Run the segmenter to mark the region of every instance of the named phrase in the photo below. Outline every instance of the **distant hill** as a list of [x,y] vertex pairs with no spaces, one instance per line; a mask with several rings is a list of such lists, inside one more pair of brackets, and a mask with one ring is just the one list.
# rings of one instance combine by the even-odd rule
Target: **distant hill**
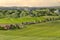
[[60,8],[60,6],[56,6],[48,7],[18,7],[15,6],[11,7],[0,7],[0,10],[23,10],[27,9],[31,10],[43,8]]

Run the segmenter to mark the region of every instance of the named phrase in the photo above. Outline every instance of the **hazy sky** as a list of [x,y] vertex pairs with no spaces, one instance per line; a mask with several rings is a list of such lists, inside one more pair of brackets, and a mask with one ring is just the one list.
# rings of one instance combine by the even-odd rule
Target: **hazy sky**
[[39,6],[37,7],[42,6],[60,6],[60,0],[0,0],[0,6],[31,6],[29,7],[36,6],[36,7]]

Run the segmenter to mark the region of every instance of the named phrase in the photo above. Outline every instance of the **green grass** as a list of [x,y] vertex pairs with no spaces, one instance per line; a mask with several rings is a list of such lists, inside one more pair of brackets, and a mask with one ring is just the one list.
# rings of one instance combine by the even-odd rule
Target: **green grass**
[[7,24],[6,23],[8,24],[11,23],[9,24],[14,23],[18,23],[27,22],[31,22],[39,20],[44,20],[44,17],[24,17],[20,18],[8,18],[0,19],[0,24],[5,24],[3,23]]
[[27,24],[25,28],[18,30],[0,30],[0,40],[60,40],[60,20],[57,21],[49,22],[37,24],[28,25]]
[[40,21],[41,20],[42,21],[48,18],[59,18],[60,16],[43,16],[41,17],[28,17],[16,18],[6,18],[0,19],[0,24],[10,24],[17,23],[28,22]]

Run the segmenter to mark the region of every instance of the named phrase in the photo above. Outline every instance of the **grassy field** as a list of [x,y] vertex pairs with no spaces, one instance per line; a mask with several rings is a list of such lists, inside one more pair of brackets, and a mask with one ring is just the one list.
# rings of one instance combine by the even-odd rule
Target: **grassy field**
[[37,24],[28,25],[27,24],[25,28],[18,30],[0,30],[0,40],[60,40],[60,20],[57,21],[49,22]]
[[28,22],[40,21],[41,20],[42,21],[46,19],[53,18],[60,18],[60,16],[44,16],[40,17],[28,17],[16,18],[6,18],[0,19],[0,24],[10,24],[17,23]]
[[27,22],[31,22],[40,20],[44,20],[44,17],[24,17],[20,18],[6,18],[0,19],[0,24],[5,24],[3,23],[7,24],[5,23],[10,24],[8,23],[12,24],[11,23],[13,24],[14,23],[18,23]]

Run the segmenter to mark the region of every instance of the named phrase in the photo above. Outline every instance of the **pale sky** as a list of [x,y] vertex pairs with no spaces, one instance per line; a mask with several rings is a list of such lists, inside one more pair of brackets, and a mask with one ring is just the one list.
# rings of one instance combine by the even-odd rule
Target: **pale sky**
[[32,7],[36,6],[34,7],[45,6],[60,6],[60,0],[0,0],[0,6],[27,6],[31,7],[34,6]]

